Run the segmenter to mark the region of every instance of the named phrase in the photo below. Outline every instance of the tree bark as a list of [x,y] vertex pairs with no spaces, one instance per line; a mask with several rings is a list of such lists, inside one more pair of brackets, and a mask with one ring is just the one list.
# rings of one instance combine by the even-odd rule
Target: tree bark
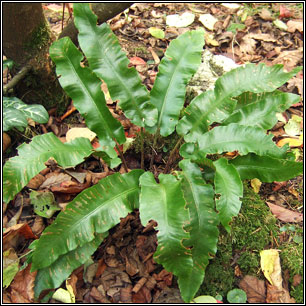
[[[101,23],[105,22],[110,19],[114,17],[126,9],[130,7],[133,3],[93,3],[92,2],[91,7],[94,13],[96,14],[98,18],[98,22]],[[78,32],[75,26],[73,21],[70,21],[66,27],[63,30],[59,37],[60,38],[67,36],[69,36],[76,46],[78,44],[77,37]]]
[[5,2],[3,6],[3,52],[6,57],[13,60],[15,65],[12,74],[16,74],[25,66],[31,66],[32,68],[25,78],[14,87],[14,95],[21,99],[26,103],[31,104],[41,104],[48,109],[55,106],[60,106],[64,110],[66,107],[68,100],[57,79],[53,65],[48,55],[50,45],[55,38],[52,35],[47,22],[44,16],[41,3],[9,3]]

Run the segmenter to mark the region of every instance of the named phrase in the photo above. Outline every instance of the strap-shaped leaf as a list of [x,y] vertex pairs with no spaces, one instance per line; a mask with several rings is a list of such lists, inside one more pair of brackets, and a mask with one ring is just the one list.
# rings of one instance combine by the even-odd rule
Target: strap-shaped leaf
[[41,292],[46,289],[51,289],[59,287],[69,276],[74,270],[86,262],[90,257],[96,250],[103,240],[107,235],[107,233],[103,234],[98,234],[93,240],[74,250],[67,253],[61,256],[52,264],[48,267],[38,270],[35,280],[35,288],[34,286],[35,297],[38,298]]
[[202,174],[198,166],[189,160],[183,160],[178,164],[183,171],[179,173],[182,180],[182,187],[183,193],[190,215],[190,224],[184,228],[190,233],[190,239],[184,241],[183,243],[185,247],[190,247],[191,249],[193,261],[193,269],[188,278],[179,281],[182,296],[185,296],[189,302],[194,296],[202,283],[204,277],[205,269],[212,255],[216,253],[219,233],[218,228],[219,218],[216,212],[215,213],[214,191],[211,185],[205,183],[202,177]]
[[49,117],[48,113],[45,108],[41,105],[36,104],[28,105],[16,97],[3,97],[3,107],[4,111],[3,116],[3,130],[6,131],[14,127],[25,127],[28,125],[27,118],[30,118],[36,122],[41,123],[45,123],[48,121]]
[[301,96],[293,94],[286,93],[279,91],[274,91],[276,92],[261,94],[253,94],[255,101],[242,106],[238,109],[233,112],[222,124],[226,125],[230,123],[237,123],[241,125],[252,126],[257,126],[265,130],[271,129],[277,122],[276,113],[278,112],[282,112],[289,108],[293,104],[299,102]]
[[237,216],[239,212],[241,207],[241,203],[240,199],[243,195],[243,185],[240,177],[238,172],[233,165],[229,164],[225,158],[221,158],[213,163],[215,164],[216,170],[214,181],[215,187],[215,193],[220,197],[216,199],[216,207],[219,212],[219,217],[222,224],[229,233],[230,229],[229,223],[233,216]]
[[146,88],[141,82],[141,80],[135,68],[128,68],[129,61],[126,55],[121,49],[120,45],[117,38],[106,23],[97,27],[97,16],[91,10],[88,4],[82,3],[74,3],[74,10],[75,24],[79,31],[78,40],[82,49],[88,60],[90,67],[97,76],[105,81],[112,99],[119,101],[119,105],[122,109],[127,117],[135,124],[139,126],[152,126],[156,123],[157,117],[157,111],[155,107],[149,103],[149,94]]
[[196,71],[201,61],[201,55],[204,43],[204,39],[203,30],[200,29],[195,31],[188,31],[171,42],[159,66],[159,70],[153,87],[150,93],[151,102],[158,110],[158,121],[155,127],[148,130],[152,133],[159,129],[162,136],[168,136],[173,132],[177,123],[181,109],[183,108],[186,90],[186,86],[190,78]]
[[185,248],[182,243],[184,239],[189,239],[189,235],[184,229],[185,224],[189,219],[189,215],[188,210],[184,208],[186,204],[181,189],[181,182],[177,180],[174,176],[161,174],[159,176],[159,185],[155,180],[152,172],[145,172],[140,178],[141,191],[140,196],[140,203],[139,207],[141,223],[145,226],[149,220],[155,220],[158,224],[156,228],[158,231],[157,235],[158,241],[158,246],[154,256],[155,261],[163,265],[166,270],[175,274],[179,278],[183,279],[188,276],[193,267],[193,263],[190,250]]
[[6,162],[3,169],[3,200],[7,203],[37,174],[46,167],[44,163],[48,161],[51,158],[55,160],[59,165],[65,168],[73,167],[84,161],[84,158],[90,156],[93,150],[89,140],[85,138],[78,138],[68,143],[63,143],[52,133],[36,136],[35,136],[29,144],[24,143],[18,147],[18,152],[19,156],[15,156]]
[[114,118],[107,107],[104,95],[101,89],[101,82],[88,67],[81,67],[80,63],[83,57],[81,53],[72,42],[70,38],[66,37],[54,42],[50,48],[50,55],[56,66],[57,75],[60,75],[59,81],[62,87],[73,100],[74,105],[85,119],[87,127],[97,134],[102,148],[110,157],[115,157],[118,155],[114,149],[116,144],[114,140],[121,144],[125,142],[125,137],[123,128],[119,121]]
[[198,146],[190,143],[184,144],[181,148],[180,153],[183,157],[195,160],[199,159],[199,153],[201,155],[227,152],[231,152],[237,150],[241,155],[245,155],[251,152],[261,156],[267,155],[268,156],[280,158],[284,157],[287,149],[286,147],[280,148],[272,141],[273,135],[266,135],[264,131],[260,128],[256,127],[243,126],[235,123],[232,123],[227,126],[218,126],[198,138]]
[[245,156],[239,156],[234,159],[230,160],[230,164],[234,165],[239,173],[242,180],[246,179],[250,179],[257,178],[261,181],[270,183],[276,181],[286,181],[299,175],[303,173],[303,163],[291,161],[289,160],[272,158],[267,156],[258,156],[252,153]]
[[117,173],[100,180],[99,183],[85,190],[81,193],[71,202],[67,205],[65,210],[60,213],[55,221],[49,227],[45,229],[38,242],[32,258],[32,270],[41,269],[49,266],[54,262],[62,255],[79,247],[93,240],[95,233],[104,233],[114,226],[131,211],[138,207],[139,191],[139,178],[144,170],[134,170],[126,174],[121,175]]
[[245,92],[261,93],[264,92],[272,92],[285,83],[299,71],[301,70],[301,66],[296,68],[287,73],[283,71],[283,65],[266,66],[265,64],[261,63],[257,65],[251,63],[232,70],[222,76],[216,81],[214,90],[205,92],[196,97],[185,110],[185,115],[179,122],[177,130],[180,135],[191,134],[184,138],[187,142],[194,142],[198,139],[197,137],[207,130],[207,126],[215,122],[221,122],[229,116],[236,106],[236,101],[230,98],[236,97]]

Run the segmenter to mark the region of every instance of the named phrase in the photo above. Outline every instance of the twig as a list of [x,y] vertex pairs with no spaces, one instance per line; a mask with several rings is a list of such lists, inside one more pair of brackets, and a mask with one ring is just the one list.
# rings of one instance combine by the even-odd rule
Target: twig
[[10,82],[3,87],[3,94],[6,95],[10,89],[11,89],[17,85],[19,81],[21,81],[32,68],[32,66],[30,65],[25,65],[11,80]]
[[159,129],[157,129],[157,130],[154,137],[152,148],[152,154],[150,162],[150,169],[152,169],[154,158],[154,152],[157,156],[157,154],[154,148],[155,148],[157,140],[158,135],[159,133]]
[[64,119],[70,115],[75,111],[77,110],[73,105],[64,115],[60,117],[60,121],[64,120]]
[[118,143],[117,142],[116,140],[116,147],[119,154],[123,163],[124,168],[126,172],[127,173],[128,173],[128,169],[125,158],[124,157],[122,151],[121,151]]

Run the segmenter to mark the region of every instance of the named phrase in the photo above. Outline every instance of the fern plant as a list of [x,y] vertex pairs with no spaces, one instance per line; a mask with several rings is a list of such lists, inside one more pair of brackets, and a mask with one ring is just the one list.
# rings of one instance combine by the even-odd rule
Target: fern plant
[[[125,114],[132,122],[154,135],[153,147],[160,135],[164,137],[176,132],[181,136],[174,150],[180,146],[180,154],[183,158],[178,165],[180,170],[169,174],[167,170],[155,180],[153,173],[140,168],[124,174],[115,173],[103,179],[74,198],[56,219],[30,247],[33,251],[28,258],[32,271],[38,270],[35,282],[35,294],[37,298],[42,290],[60,286],[73,270],[85,262],[107,235],[108,231],[130,212],[139,208],[141,221],[144,227],[151,218],[156,221],[158,245],[153,259],[177,277],[182,297],[185,302],[190,302],[203,282],[206,267],[216,252],[220,222],[229,232],[231,219],[239,213],[243,191],[242,180],[257,178],[264,182],[285,181],[302,173],[302,163],[295,162],[287,147],[278,148],[266,130],[271,129],[277,121],[275,113],[282,112],[299,100],[299,96],[276,90],[298,72],[300,67],[284,73],[281,65],[272,66],[248,64],[231,71],[218,79],[214,89],[200,94],[184,109],[185,86],[200,64],[204,40],[202,29],[187,32],[171,42],[161,62],[153,89],[149,92],[141,82],[136,70],[127,66],[129,62],[118,41],[107,24],[97,25],[97,18],[92,12],[88,4],[76,3],[74,7],[75,24],[79,32],[79,43],[88,61],[89,67],[80,66],[83,55],[67,37],[54,42],[50,49],[50,55],[55,64],[60,83],[84,118],[88,127],[97,134],[100,144],[99,150],[93,149],[88,139],[82,138],[63,144],[51,133],[34,137],[31,143],[19,147],[19,155],[10,159],[4,166],[4,201],[8,202],[26,185],[29,180],[43,169],[47,160],[52,157],[63,168],[74,167],[92,154],[101,156],[113,167],[120,162],[115,149],[125,142],[124,129],[108,110],[103,93],[100,88],[101,79],[107,84],[112,100],[119,100],[119,105]],[[238,151],[237,157],[231,158],[224,153]],[[211,155],[220,157],[214,160]]]

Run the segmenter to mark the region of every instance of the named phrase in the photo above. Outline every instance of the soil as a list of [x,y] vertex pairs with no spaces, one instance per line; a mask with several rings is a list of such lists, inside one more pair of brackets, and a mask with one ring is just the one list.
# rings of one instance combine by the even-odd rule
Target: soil
[[[298,30],[291,32],[281,30],[274,26],[269,16],[263,14],[263,9],[268,9],[271,13],[271,18],[277,18],[280,11],[280,4],[247,4],[248,14],[244,22],[245,28],[234,33],[226,31],[230,23],[242,23],[236,13],[219,4],[211,3],[137,3],[132,6],[127,14],[132,20],[128,22],[125,14],[120,14],[109,22],[121,45],[129,58],[140,58],[149,64],[145,66],[135,65],[145,85],[151,90],[158,67],[158,62],[172,39],[187,30],[203,26],[198,19],[200,14],[211,14],[218,19],[213,31],[207,32],[215,36],[204,46],[215,54],[220,54],[233,58],[237,64],[248,62],[272,64],[281,63],[289,70],[304,63],[301,55],[293,52],[303,47],[303,33]],[[125,218],[111,230],[108,236],[92,256],[93,262],[85,268],[84,265],[74,271],[71,277],[75,279],[74,285],[77,303],[182,303],[175,277],[154,261],[153,257],[157,244],[153,220],[145,227],[141,225],[137,210]],[[278,205],[303,214],[303,177],[300,176],[283,184],[264,184],[260,187],[259,196],[264,202],[273,201]],[[10,133],[12,140],[11,149],[5,153],[4,160],[16,154],[16,147],[36,134],[40,134],[52,131],[59,137],[64,137],[70,126],[85,126],[83,119],[76,111],[63,120],[51,109],[49,124],[29,127],[24,133]],[[46,226],[52,223],[55,218],[43,219],[35,214],[29,200],[29,190],[27,186],[10,204],[4,207],[3,223],[5,228],[22,207],[18,223],[27,223],[38,237]],[[56,192],[55,197],[56,203],[68,203],[82,190],[82,186],[94,184],[101,178],[111,174],[115,171],[123,171],[122,167],[111,170],[99,159],[91,158],[75,169],[80,172],[90,172],[77,193]],[[181,14],[187,11],[195,13],[197,19],[187,28],[166,27],[165,16],[173,14]],[[55,34],[60,34],[62,18],[61,11],[48,9],[50,3],[45,5],[45,13]],[[116,107],[116,103],[110,101],[109,106],[123,124],[128,135],[137,136],[138,132]],[[162,152],[165,144],[161,144],[160,150],[154,158],[155,175],[163,171],[168,157]],[[134,146],[127,153],[127,164],[129,169],[139,168],[139,154]],[[293,3],[285,5],[291,13],[290,17],[281,18],[283,22],[303,19],[302,11],[297,9]],[[303,76],[299,74],[295,83],[285,84],[281,90],[302,95],[302,90],[297,80]],[[286,111],[287,118],[297,115],[303,117],[303,100],[299,104]],[[21,256],[27,253],[31,239],[24,239],[17,244],[17,255]],[[166,39],[156,39],[149,34],[149,27],[157,27],[166,31]],[[276,142],[285,137],[283,127],[279,125],[272,129]],[[13,303],[20,302],[12,293],[12,288],[8,287],[4,293],[4,298]],[[63,172],[58,167],[50,165],[42,176],[46,179],[48,173]],[[149,167],[151,149],[147,147],[144,164]],[[241,255],[241,250],[231,253],[231,262],[238,260]],[[303,160],[303,147],[298,147],[299,161]],[[58,303],[49,296],[44,301],[50,303]],[[69,15],[66,11],[64,22],[68,21]],[[284,223],[278,220],[277,227],[281,227]],[[174,147],[169,138],[168,148]],[[216,47],[212,39],[219,43]],[[297,226],[303,227],[300,222]],[[240,276],[235,276],[237,281]]]

